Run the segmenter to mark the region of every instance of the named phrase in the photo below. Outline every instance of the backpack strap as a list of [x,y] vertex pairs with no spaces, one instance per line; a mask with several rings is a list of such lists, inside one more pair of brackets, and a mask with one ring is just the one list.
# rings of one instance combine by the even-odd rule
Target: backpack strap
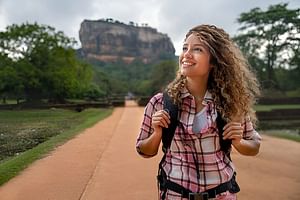
[[217,116],[216,121],[219,137],[220,145],[221,150],[224,152],[227,157],[231,160],[230,154],[231,148],[232,140],[225,140],[223,139],[223,135],[222,135],[224,131],[223,132],[223,128],[226,124],[226,122],[222,117],[220,112],[217,112]]
[[167,111],[169,113],[170,117],[170,123],[168,127],[169,128],[163,128],[162,131],[162,150],[164,154],[159,164],[157,179],[157,183],[158,189],[162,191],[162,195],[160,199],[165,200],[166,196],[167,188],[165,184],[166,178],[167,176],[163,169],[162,165],[165,160],[167,151],[170,147],[175,133],[176,128],[178,124],[178,105],[174,104],[173,100],[172,99],[168,94],[169,93],[165,92],[163,94],[163,109]]
[[171,122],[168,127],[169,128],[163,128],[162,131],[162,145],[163,143],[162,149],[164,153],[166,153],[168,148],[170,148],[171,143],[174,136],[175,131],[178,124],[178,105],[174,103],[172,99],[168,94],[169,93],[165,92],[163,94],[163,108],[169,113]]

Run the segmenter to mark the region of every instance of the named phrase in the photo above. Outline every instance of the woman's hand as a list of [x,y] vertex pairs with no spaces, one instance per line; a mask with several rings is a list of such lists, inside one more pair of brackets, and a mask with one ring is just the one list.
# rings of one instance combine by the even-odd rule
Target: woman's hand
[[242,123],[236,122],[230,122],[226,124],[223,129],[224,130],[223,134],[223,138],[224,140],[229,139],[233,140],[233,143],[239,143],[243,137],[243,128],[241,124]]
[[160,132],[162,128],[163,127],[168,128],[168,126],[170,123],[170,116],[167,111],[163,110],[160,110],[156,112],[152,115],[152,126],[154,129],[154,131],[158,131]]
[[223,139],[232,139],[232,143],[236,150],[243,155],[253,156],[258,154],[260,146],[260,141],[261,139],[259,135],[258,134],[258,138],[255,137],[247,140],[243,139],[243,127],[241,123],[239,122],[231,122],[227,124],[226,124],[223,129],[224,130],[223,135]]
[[145,157],[152,157],[156,155],[158,151],[159,146],[161,141],[162,133],[162,127],[163,127],[167,128],[170,123],[170,117],[167,111],[163,110],[159,110],[152,115],[152,126],[154,130],[153,134],[149,135],[151,136],[147,138],[140,142],[138,147],[137,148],[138,152]]

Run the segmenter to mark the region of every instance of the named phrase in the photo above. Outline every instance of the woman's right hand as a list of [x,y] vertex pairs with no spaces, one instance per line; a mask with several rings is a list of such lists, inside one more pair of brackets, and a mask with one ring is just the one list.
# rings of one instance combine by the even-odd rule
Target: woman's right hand
[[168,112],[164,110],[160,110],[156,112],[152,115],[152,127],[153,127],[155,132],[159,131],[160,132],[164,126],[165,129],[166,128],[168,128],[168,126],[170,123],[170,116]]

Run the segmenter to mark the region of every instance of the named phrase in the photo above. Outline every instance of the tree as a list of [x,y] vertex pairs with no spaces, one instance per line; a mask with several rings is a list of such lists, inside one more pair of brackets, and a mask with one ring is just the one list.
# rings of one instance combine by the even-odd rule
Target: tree
[[26,100],[31,101],[47,98],[52,101],[56,101],[63,102],[66,97],[74,96],[83,88],[90,83],[92,77],[91,67],[88,65],[77,60],[73,47],[75,43],[75,40],[66,36],[61,31],[57,31],[52,27],[44,25],[32,24],[24,23],[26,24],[8,26],[4,32],[0,32],[0,52],[3,57],[9,58],[13,61],[11,66],[15,69],[18,78],[20,76],[21,83]]
[[101,70],[99,69],[95,69],[93,76],[93,82],[99,89],[101,95],[99,96],[102,97],[106,97],[110,95],[112,91],[111,92],[110,80],[107,74]]
[[23,87],[17,74],[14,68],[10,66],[7,66],[0,68],[0,93],[2,96],[2,103],[6,104],[6,99],[9,97],[15,97],[18,99],[20,95],[22,88]]
[[163,61],[153,67],[153,70],[151,74],[149,86],[150,86],[151,95],[152,95],[157,92],[162,91],[168,84],[170,82],[175,78],[177,66],[176,62],[175,62],[171,60],[169,61]]
[[276,76],[275,69],[282,68],[286,69],[299,68],[300,23],[300,9],[287,9],[288,3],[283,4],[271,5],[265,12],[259,8],[255,8],[245,13],[241,13],[238,22],[243,26],[239,29],[239,33],[234,39],[241,48],[244,53],[246,54],[251,65],[258,71],[260,78],[265,79],[263,83],[264,87],[279,89],[279,84]]

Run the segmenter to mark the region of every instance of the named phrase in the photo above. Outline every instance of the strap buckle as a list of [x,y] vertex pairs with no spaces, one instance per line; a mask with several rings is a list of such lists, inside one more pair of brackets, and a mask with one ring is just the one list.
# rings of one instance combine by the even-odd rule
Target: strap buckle
[[189,200],[208,200],[209,197],[207,192],[202,192],[204,193],[189,193]]

